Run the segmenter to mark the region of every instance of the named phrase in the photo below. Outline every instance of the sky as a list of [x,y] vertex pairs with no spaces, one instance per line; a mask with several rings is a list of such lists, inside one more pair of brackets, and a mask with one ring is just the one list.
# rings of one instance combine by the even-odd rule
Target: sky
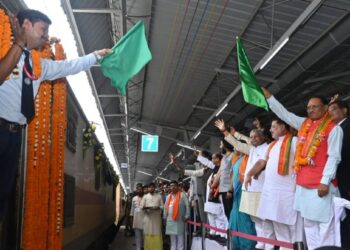
[[[121,177],[120,171],[116,160],[112,151],[102,119],[98,110],[96,101],[93,95],[92,90],[88,81],[87,74],[84,72],[67,77],[68,81],[84,112],[88,120],[98,124],[95,132],[97,137],[104,145],[106,154],[108,157],[117,174],[120,175],[120,182],[125,191],[125,185]],[[29,8],[38,10],[46,14],[51,19],[52,23],[49,29],[49,35],[60,39],[67,56],[67,59],[73,59],[78,57],[78,52],[76,42],[66,16],[61,6],[60,0],[24,0],[25,3]]]

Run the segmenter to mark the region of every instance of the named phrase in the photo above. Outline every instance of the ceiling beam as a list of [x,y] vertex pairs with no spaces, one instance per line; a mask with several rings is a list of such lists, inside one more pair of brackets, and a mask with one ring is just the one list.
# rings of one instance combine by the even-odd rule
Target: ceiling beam
[[121,95],[117,94],[102,94],[97,96],[100,98],[118,98],[123,97]]
[[[238,72],[236,72],[232,70],[221,68],[215,68],[215,70],[217,73],[221,73],[229,75],[237,76],[239,75]],[[259,79],[263,81],[266,81],[270,83],[277,83],[278,81],[278,80],[271,78],[266,77],[257,75],[256,77],[259,81]]]
[[[176,131],[182,133],[186,133],[190,132],[194,134],[194,132],[198,130],[198,128],[189,126],[183,126],[159,124],[155,123],[140,121],[136,122],[141,125],[152,126],[156,128],[156,130],[160,130],[161,131],[165,129]],[[212,137],[216,137],[218,136],[214,133],[207,131],[202,131],[202,134],[206,136]]]
[[316,83],[321,81],[325,81],[333,79],[342,77],[350,75],[350,71],[345,71],[345,72],[334,74],[326,76],[314,78],[304,81],[305,84]]
[[[191,106],[195,109],[198,109],[207,111],[211,111],[211,112],[216,110],[217,109],[213,108],[197,105],[193,105]],[[224,114],[227,114],[233,116],[239,115],[238,114],[234,112],[225,111],[221,112]]]
[[78,13],[95,14],[105,14],[118,13],[121,11],[117,9],[105,9],[101,8],[95,9],[97,8],[92,8],[90,9],[72,9],[73,14],[74,13]]
[[123,114],[104,114],[105,117],[124,117],[127,115]]

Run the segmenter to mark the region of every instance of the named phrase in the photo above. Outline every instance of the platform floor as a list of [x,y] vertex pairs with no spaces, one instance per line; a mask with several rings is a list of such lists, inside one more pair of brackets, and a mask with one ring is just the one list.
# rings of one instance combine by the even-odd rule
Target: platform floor
[[110,250],[132,250],[136,249],[135,245],[134,244],[134,237],[127,237],[124,235],[125,231],[125,227],[126,226],[122,225],[119,230],[117,234],[110,247]]

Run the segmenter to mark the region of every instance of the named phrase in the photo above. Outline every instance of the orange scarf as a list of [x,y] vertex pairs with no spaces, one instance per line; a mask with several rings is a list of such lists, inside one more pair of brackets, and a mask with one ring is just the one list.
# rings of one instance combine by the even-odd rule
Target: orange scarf
[[[181,193],[179,190],[175,196],[174,205],[173,203],[173,208],[172,219],[175,221],[177,221],[179,213],[179,206],[181,197]],[[169,194],[169,197],[166,204],[166,215],[168,216],[170,204],[172,200],[174,195],[173,194]]]
[[244,155],[239,167],[239,179],[242,184],[244,180],[244,177],[246,169],[249,156],[248,155]]
[[[282,143],[279,156],[278,167],[278,174],[284,176],[289,175],[289,161],[291,148],[292,142],[293,137],[291,133],[287,133],[284,138]],[[278,140],[274,140],[269,146],[267,153],[268,159],[271,150],[274,146]]]
[[[243,154],[241,164],[240,162],[239,169],[239,179],[241,183],[243,183],[244,177],[245,172],[248,160],[248,155]],[[236,162],[241,158],[241,155],[239,153],[235,152],[232,158],[231,164],[232,162],[232,168]],[[232,169],[231,173],[231,177],[232,177],[233,169]]]

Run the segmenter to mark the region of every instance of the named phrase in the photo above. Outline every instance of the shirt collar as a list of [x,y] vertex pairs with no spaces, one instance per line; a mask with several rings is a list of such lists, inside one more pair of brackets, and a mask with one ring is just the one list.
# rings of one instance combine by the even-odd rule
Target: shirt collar
[[347,118],[347,117],[343,119],[339,122],[338,121],[338,125],[341,125]]

